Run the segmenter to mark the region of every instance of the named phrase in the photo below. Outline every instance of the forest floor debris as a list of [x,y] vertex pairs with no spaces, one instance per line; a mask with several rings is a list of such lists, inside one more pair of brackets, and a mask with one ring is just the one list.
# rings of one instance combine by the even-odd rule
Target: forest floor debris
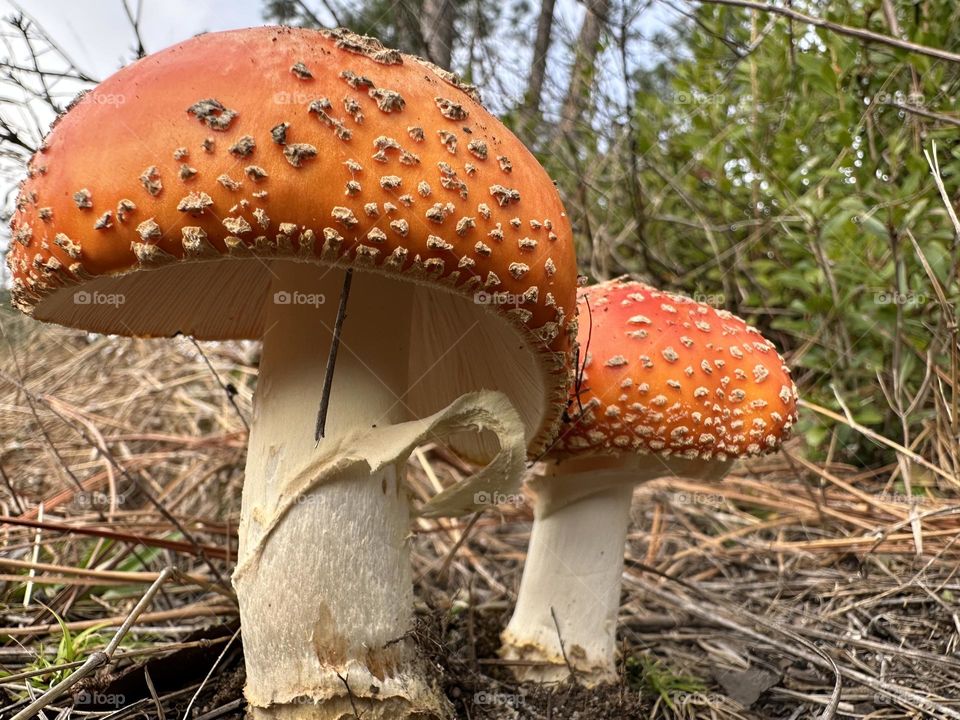
[[[914,477],[914,497],[905,497],[893,466],[868,469],[814,461],[797,441],[782,454],[741,464],[720,484],[659,480],[636,490],[620,617],[622,683],[590,691],[571,683],[554,689],[516,684],[497,654],[497,640],[514,602],[532,517],[522,497],[472,518],[414,521],[414,555],[420,639],[424,652],[442,668],[446,691],[462,717],[471,720],[626,718],[750,718],[859,717],[885,718],[960,717],[959,505],[955,490],[934,474]],[[235,551],[246,434],[240,414],[249,420],[258,349],[255,343],[194,344],[184,338],[160,343],[91,336],[27,323],[3,309],[0,345],[0,512],[4,517],[0,568],[0,705],[11,716],[106,646],[118,626],[165,566],[179,569],[125,637],[113,660],[48,709],[70,709],[71,717],[181,717],[188,705],[194,718],[242,717],[242,648],[234,600],[212,571],[229,578]],[[449,483],[471,470],[439,447],[426,446],[410,460],[412,494],[420,502],[433,493],[433,482]],[[144,495],[148,489],[195,541],[190,542]],[[223,385],[237,388],[231,403]]]

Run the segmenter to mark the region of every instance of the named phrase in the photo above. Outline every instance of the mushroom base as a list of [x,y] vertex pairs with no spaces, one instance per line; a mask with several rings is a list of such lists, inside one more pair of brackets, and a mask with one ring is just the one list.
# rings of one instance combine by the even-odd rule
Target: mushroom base
[[501,636],[501,657],[521,662],[512,669],[518,680],[551,683],[568,679],[571,668],[580,683],[591,686],[616,680],[616,632],[623,568],[624,547],[629,525],[633,488],[639,483],[668,476],[721,478],[731,464],[650,455],[631,458],[605,456],[571,459],[547,465],[544,474],[531,480],[528,485],[536,492],[535,517],[514,615]]
[[[406,419],[403,400],[407,365],[412,289],[397,283],[370,293],[366,276],[355,276],[334,375],[325,438],[316,444],[314,430],[337,303],[286,302],[296,292],[309,296],[318,277],[318,267],[278,263],[265,311],[266,326],[244,485],[238,565],[234,580],[240,607],[247,677],[246,696],[254,718],[303,718],[337,720],[361,714],[364,718],[442,720],[450,717],[448,703],[433,681],[412,640],[413,594],[409,539],[410,510],[403,481],[403,460],[387,464],[372,472],[366,464],[336,462],[357,430],[389,426]],[[309,485],[299,483],[312,460],[324,453],[332,459]]]
[[432,714],[424,714],[424,710],[412,711],[409,703],[395,698],[379,699],[372,705],[369,697],[357,695],[352,698],[339,698],[326,702],[322,707],[314,705],[308,698],[293,704],[272,706],[268,711],[254,709],[249,716],[261,720],[336,720],[354,720],[358,718],[365,720],[431,720],[439,716]]
[[257,558],[234,580],[240,602],[247,678],[246,696],[252,717],[329,720],[354,717],[354,704],[365,718],[438,720],[450,717],[442,694],[433,684],[430,671],[411,639],[413,598],[408,536],[409,510],[402,482],[402,469],[392,465],[378,475],[348,475],[320,486],[289,511]]

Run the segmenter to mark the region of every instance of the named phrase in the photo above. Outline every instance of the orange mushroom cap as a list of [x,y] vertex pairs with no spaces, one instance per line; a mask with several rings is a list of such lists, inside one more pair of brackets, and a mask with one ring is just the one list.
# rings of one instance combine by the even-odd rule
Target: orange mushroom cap
[[[58,121],[29,165],[12,220],[13,244],[8,256],[15,306],[39,319],[94,331],[139,336],[165,336],[179,331],[203,339],[257,338],[262,334],[261,282],[240,289],[228,266],[212,279],[186,270],[211,261],[259,258],[293,260],[354,267],[441,288],[475,301],[478,292],[494,298],[483,307],[515,325],[544,372],[544,386],[558,409],[546,411],[539,438],[544,442],[555,426],[566,392],[575,335],[576,262],[569,223],[553,183],[525,146],[481,106],[474,91],[443,70],[348,31],[261,27],[202,35],[135,62],[83,96]],[[125,292],[126,306],[115,312],[100,312],[76,291]],[[186,297],[185,284],[208,293],[210,299],[179,314],[164,312],[164,305]],[[164,280],[140,280],[161,267]],[[127,312],[151,303],[155,311]]]
[[752,327],[729,312],[634,281],[614,280],[586,288],[579,297],[581,324],[579,340],[585,369],[579,383],[579,401],[574,387],[566,422],[550,455],[557,459],[574,455],[655,453],[694,459],[727,459],[770,452],[779,447],[797,418],[797,392],[789,370],[773,344]]
[[576,271],[569,223],[553,183],[523,144],[456,82],[449,73],[349,32],[262,27],[199,36],[131,64],[82,97],[57,123],[29,167],[12,221],[13,247],[9,255],[16,305],[40,318],[70,324],[70,319],[47,313],[44,298],[60,287],[78,284],[90,276],[124,273],[166,262],[202,259],[210,253],[324,259],[445,284],[470,295],[483,290],[527,298],[520,306],[503,306],[560,353],[570,345],[561,332],[572,318]]

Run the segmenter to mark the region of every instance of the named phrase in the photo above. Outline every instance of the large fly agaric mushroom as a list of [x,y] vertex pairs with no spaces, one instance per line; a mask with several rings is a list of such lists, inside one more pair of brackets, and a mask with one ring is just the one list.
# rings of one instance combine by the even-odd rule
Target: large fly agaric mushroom
[[[355,702],[367,718],[435,718],[449,712],[410,639],[413,601],[403,469],[406,456],[421,439],[453,433],[451,445],[472,457],[491,462],[486,471],[435,498],[429,513],[462,513],[472,506],[475,491],[519,483],[525,445],[539,453],[555,434],[566,398],[575,328],[576,271],[569,224],[552,183],[530,153],[448,73],[350,32],[259,28],[200,36],[132,64],[80,99],[57,123],[30,165],[12,222],[13,303],[34,318],[92,331],[142,337],[187,334],[200,339],[264,339],[246,469],[235,585],[240,603],[250,706],[255,717],[351,718]],[[353,277],[329,401],[325,438],[316,442],[315,424],[342,288]]]
[[625,544],[634,485],[643,481],[670,476],[721,479],[735,458],[776,451],[796,420],[797,393],[787,368],[772,343],[731,313],[636,282],[620,279],[589,287],[580,296],[580,350],[585,353],[582,373],[572,390],[566,424],[547,456],[546,471],[529,482],[536,494],[534,524],[515,611],[503,635],[502,656],[523,661],[515,671],[522,679],[550,682],[567,678],[571,666],[580,680],[592,685],[615,679],[615,642]]

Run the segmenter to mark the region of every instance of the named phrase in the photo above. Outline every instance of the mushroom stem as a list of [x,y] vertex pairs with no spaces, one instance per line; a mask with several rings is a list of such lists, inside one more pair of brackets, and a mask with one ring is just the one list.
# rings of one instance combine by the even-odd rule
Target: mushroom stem
[[[566,489],[543,483],[537,490],[536,513],[515,612],[502,635],[503,645],[501,653],[505,658],[544,663],[514,668],[519,681],[560,682],[570,675],[568,664],[580,682],[590,686],[616,679],[615,654],[616,629],[619,606],[624,547],[629,523],[633,484],[626,475],[621,482],[567,503],[555,493]],[[544,509],[552,504],[562,505],[556,511],[542,516]]]
[[732,462],[697,460],[649,455],[640,457],[594,456],[547,464],[545,473],[527,482],[535,492],[535,517],[515,611],[502,636],[501,657],[525,662],[513,668],[519,681],[558,682],[569,678],[571,668],[579,682],[591,686],[616,680],[616,634],[626,539],[634,486],[642,482],[667,477],[722,479]]
[[[317,447],[313,434],[320,383],[331,340],[337,303],[315,293],[326,270],[310,265],[277,260],[272,264],[273,280],[264,311],[263,349],[246,469],[237,571],[233,577],[240,605],[247,676],[246,695],[253,717],[337,720],[355,715],[354,705],[369,719],[446,718],[445,701],[429,680],[412,641],[413,597],[409,539],[409,511],[402,464],[388,465],[377,472],[357,471],[367,465],[336,466],[352,430],[392,424],[406,419],[404,402],[413,285],[385,281],[367,273],[357,274],[331,391],[326,436]],[[303,485],[298,472],[321,453],[330,453],[330,461],[321,472],[323,483]]]

